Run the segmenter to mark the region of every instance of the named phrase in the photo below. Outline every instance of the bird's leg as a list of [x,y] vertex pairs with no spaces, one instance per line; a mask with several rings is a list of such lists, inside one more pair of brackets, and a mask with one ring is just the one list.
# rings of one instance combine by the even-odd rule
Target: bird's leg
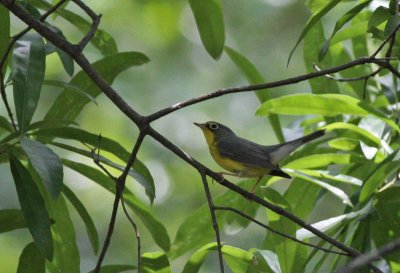
[[253,194],[254,194],[257,184],[258,185],[261,180],[263,176],[260,176],[252,188],[250,192]]

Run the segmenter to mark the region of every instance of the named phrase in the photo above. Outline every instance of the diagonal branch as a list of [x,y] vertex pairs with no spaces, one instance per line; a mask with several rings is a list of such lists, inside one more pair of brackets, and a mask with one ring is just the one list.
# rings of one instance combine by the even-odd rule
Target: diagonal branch
[[213,202],[208,185],[208,183],[206,177],[205,170],[199,170],[203,184],[204,189],[206,194],[207,200],[209,206],[213,227],[216,235],[216,239],[218,248],[218,253],[220,268],[220,273],[224,273],[224,268],[222,252],[222,244],[221,244],[219,228],[215,213],[216,208]]
[[343,268],[336,272],[339,273],[345,273],[358,272],[358,269],[365,266],[373,261],[374,261],[380,258],[393,252],[398,251],[400,250],[400,238],[397,238],[397,239],[385,245],[378,249],[376,249],[367,254],[362,255],[354,259]]

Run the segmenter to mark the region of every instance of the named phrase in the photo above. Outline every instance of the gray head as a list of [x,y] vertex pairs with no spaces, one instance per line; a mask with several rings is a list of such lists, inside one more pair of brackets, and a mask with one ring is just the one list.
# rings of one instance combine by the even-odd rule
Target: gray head
[[234,133],[231,129],[224,125],[220,123],[213,121],[208,121],[204,123],[194,123],[194,124],[202,129],[204,134],[206,138],[209,136],[213,138],[217,138],[224,137],[232,135],[234,135]]

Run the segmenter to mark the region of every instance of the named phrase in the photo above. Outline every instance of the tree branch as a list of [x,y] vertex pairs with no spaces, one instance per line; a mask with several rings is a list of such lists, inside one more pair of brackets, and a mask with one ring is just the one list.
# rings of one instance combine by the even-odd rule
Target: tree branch
[[221,244],[219,228],[215,213],[215,206],[212,199],[208,185],[208,183],[206,177],[205,171],[206,170],[203,169],[199,170],[199,174],[200,173],[207,199],[211,216],[212,221],[214,230],[215,231],[217,244],[218,253],[220,268],[220,273],[224,273],[224,268],[222,252],[222,244]]
[[344,267],[338,271],[336,272],[339,273],[348,273],[355,272],[362,267],[363,267],[380,258],[386,255],[396,251],[400,250],[400,238],[397,238],[397,239],[385,245],[378,249],[376,249],[367,254],[361,255],[354,259]]

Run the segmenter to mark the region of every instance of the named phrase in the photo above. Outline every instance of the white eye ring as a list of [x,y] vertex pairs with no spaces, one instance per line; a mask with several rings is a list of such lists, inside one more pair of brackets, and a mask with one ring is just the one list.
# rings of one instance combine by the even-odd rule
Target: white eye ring
[[218,124],[214,123],[210,123],[209,128],[213,130],[215,130],[219,128]]

